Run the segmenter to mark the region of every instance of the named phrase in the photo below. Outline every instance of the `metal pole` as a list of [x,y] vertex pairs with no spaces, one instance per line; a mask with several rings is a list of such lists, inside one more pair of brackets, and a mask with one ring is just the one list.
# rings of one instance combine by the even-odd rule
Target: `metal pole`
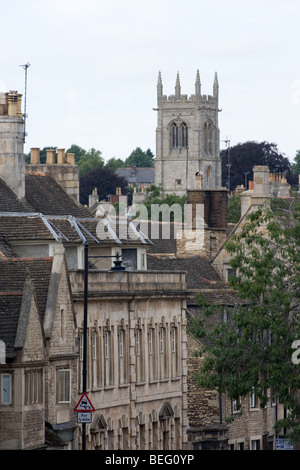
[[[83,393],[86,393],[87,387],[87,323],[88,301],[88,244],[89,243],[85,242],[84,249],[84,320],[83,347],[83,368],[82,373]],[[86,450],[86,425],[84,422],[82,425],[82,450]]]

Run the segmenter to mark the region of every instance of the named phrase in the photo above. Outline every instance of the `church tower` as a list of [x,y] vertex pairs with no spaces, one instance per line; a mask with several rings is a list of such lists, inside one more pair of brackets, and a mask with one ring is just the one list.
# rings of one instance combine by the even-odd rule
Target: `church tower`
[[161,185],[162,193],[173,193],[181,196],[186,195],[188,190],[199,189],[214,189],[221,188],[220,138],[218,124],[218,96],[219,90],[217,74],[215,74],[212,95],[202,95],[199,71],[197,71],[195,85],[195,93],[189,97],[181,92],[181,87],[179,73],[177,73],[175,88],[175,94],[168,96],[163,95],[163,88],[161,75],[159,71],[157,87],[157,117],[155,171],[155,186]]

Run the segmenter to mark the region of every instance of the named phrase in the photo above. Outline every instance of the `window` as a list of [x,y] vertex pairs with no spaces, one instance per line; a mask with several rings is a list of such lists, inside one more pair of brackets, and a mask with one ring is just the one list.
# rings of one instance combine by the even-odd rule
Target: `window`
[[4,404],[11,404],[12,399],[11,394],[12,396],[12,376],[9,374],[1,374],[1,403]]
[[175,149],[178,148],[178,127],[176,123],[172,123],[170,129],[170,131],[171,149]]
[[25,404],[33,404],[42,403],[43,399],[43,391],[42,370],[34,370],[30,371],[25,371]]
[[180,179],[176,179],[175,181],[175,185],[178,186],[180,186],[182,184],[182,180]]
[[92,381],[93,387],[97,387],[99,384],[99,372],[98,343],[98,336],[97,332],[93,332],[92,337]]
[[251,450],[260,450],[260,440],[258,439],[253,439],[255,440],[251,440]]
[[185,122],[183,122],[180,127],[181,131],[180,133],[181,135],[181,141],[180,146],[183,148],[187,148],[188,146],[188,128]]
[[257,400],[257,396],[253,387],[250,397],[250,407],[251,409],[256,408],[258,407]]
[[171,330],[171,359],[172,377],[178,377],[179,375],[179,365],[178,344],[178,328],[174,326],[173,326]]
[[177,122],[172,122],[170,126],[170,147],[172,151],[172,149],[183,148],[188,148],[188,128],[187,123],[183,122],[178,126]]
[[127,383],[127,355],[126,336],[126,332],[124,329],[120,329],[119,332],[119,383],[122,384]]
[[148,334],[148,348],[149,368],[149,380],[152,380],[157,379],[157,371],[156,356],[157,358],[156,351],[156,344],[155,329],[151,327],[149,327]]
[[240,401],[236,399],[233,399],[232,402],[232,408],[233,412],[238,412],[240,409]]
[[58,391],[57,389],[58,397],[58,402],[61,403],[66,403],[70,402],[71,388],[71,371],[68,369],[62,369],[58,370]]
[[160,360],[160,378],[165,378],[168,376],[167,363],[167,355],[166,334],[166,328],[161,326],[159,334],[160,338],[159,337],[160,346],[159,344]]
[[212,153],[212,132],[213,126],[211,121],[210,120],[206,120],[204,124],[203,135],[204,151],[207,153]]
[[112,343],[112,335],[111,331],[105,331],[104,336],[104,368],[105,384],[106,386],[114,384],[113,383],[113,364]]
[[224,323],[228,323],[228,311],[226,306],[223,306],[222,311],[222,320]]
[[143,372],[144,374],[143,367],[143,355],[142,334],[142,330],[138,328],[135,332],[136,353],[136,378],[137,382],[141,381],[144,379]]

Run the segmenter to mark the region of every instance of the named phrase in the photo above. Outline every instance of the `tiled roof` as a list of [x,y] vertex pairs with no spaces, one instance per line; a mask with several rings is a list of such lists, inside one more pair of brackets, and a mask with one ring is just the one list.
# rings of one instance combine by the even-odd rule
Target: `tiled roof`
[[41,321],[43,321],[47,299],[52,263],[52,258],[14,258],[1,261],[0,268],[0,339],[5,342],[7,358],[14,356],[14,346],[18,327],[23,295],[23,290],[26,279],[29,275],[35,288],[38,307],[41,317]]
[[186,272],[186,281],[188,290],[201,289],[213,289],[223,284],[218,274],[211,265],[208,259],[200,256],[181,257],[171,256],[159,256],[151,254],[148,254],[147,263],[148,270],[166,270],[168,271],[173,270]]
[[1,177],[0,180],[0,212],[37,212],[49,215],[71,215],[75,217],[92,217],[91,212],[86,208],[78,203],[56,182],[54,178],[50,176],[32,175],[25,175],[25,199],[19,200],[14,192],[5,182]]
[[36,212],[40,212],[47,215],[71,215],[75,217],[91,217],[90,211],[78,203],[56,182],[54,178],[50,176],[32,175],[25,175],[25,197],[28,202]]
[[0,340],[5,342],[6,351],[6,355],[10,356],[14,354],[14,346],[17,330],[22,299],[22,292],[6,293],[0,292]]
[[16,195],[12,189],[8,186],[2,178],[0,178],[0,212],[27,212],[33,209],[23,200],[21,201],[17,199]]

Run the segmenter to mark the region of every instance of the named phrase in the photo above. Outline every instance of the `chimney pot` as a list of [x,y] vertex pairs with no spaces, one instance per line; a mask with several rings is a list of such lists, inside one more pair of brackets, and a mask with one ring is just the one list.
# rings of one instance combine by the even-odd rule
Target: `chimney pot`
[[56,151],[51,149],[47,149],[49,150],[46,150],[46,163],[49,164],[55,164],[55,155]]
[[75,153],[67,153],[67,163],[71,165],[75,165]]
[[31,158],[30,162],[31,164],[36,165],[40,164],[40,149],[38,148],[31,148]]
[[57,149],[57,164],[65,164],[65,149]]

